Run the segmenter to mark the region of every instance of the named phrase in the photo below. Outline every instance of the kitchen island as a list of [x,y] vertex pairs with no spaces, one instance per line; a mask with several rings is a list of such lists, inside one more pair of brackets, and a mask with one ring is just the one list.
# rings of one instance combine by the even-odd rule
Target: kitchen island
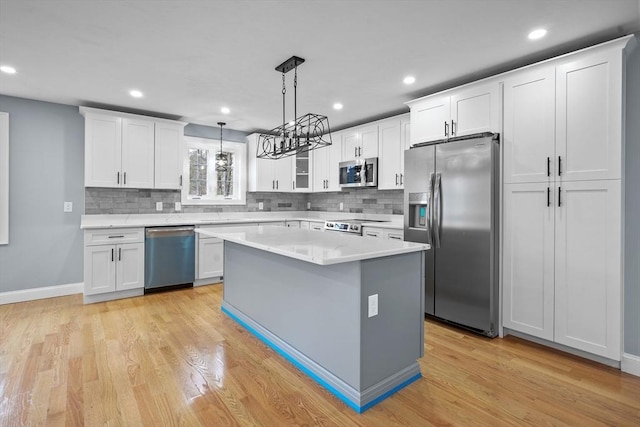
[[202,234],[224,239],[224,284],[223,311],[355,410],[361,412],[421,377],[417,359],[423,356],[424,336],[424,251],[430,246],[399,241],[375,240],[332,232],[317,233],[313,231],[270,226],[264,226],[248,231],[240,227],[229,227],[219,230],[197,230]]

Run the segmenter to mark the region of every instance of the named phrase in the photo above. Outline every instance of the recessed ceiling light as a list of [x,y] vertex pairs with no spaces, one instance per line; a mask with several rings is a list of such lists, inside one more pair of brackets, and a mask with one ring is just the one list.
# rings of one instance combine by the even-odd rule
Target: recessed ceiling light
[[333,104],[333,108],[336,110],[341,110],[343,108],[343,104],[338,102]]
[[133,97],[135,98],[139,98],[143,97],[143,93],[141,91],[137,90],[132,90],[128,93]]
[[529,39],[531,40],[535,40],[539,39],[543,37],[547,34],[547,31],[548,30],[540,28],[542,29],[537,29],[530,32],[528,36]]
[[403,83],[407,85],[413,84],[415,81],[415,77],[411,76],[407,76],[403,79]]
[[227,107],[223,107],[222,106],[221,111],[224,114],[228,114],[230,113],[230,109]]
[[8,74],[14,74],[17,72],[15,68],[7,65],[2,65],[4,66],[0,66],[0,71],[1,71]]

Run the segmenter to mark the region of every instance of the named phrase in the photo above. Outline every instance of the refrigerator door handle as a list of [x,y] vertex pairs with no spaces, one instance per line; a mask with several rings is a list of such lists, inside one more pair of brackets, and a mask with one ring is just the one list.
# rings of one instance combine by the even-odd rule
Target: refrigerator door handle
[[436,249],[440,247],[441,210],[441,174],[437,173],[435,177],[435,184],[433,189],[434,197],[433,210],[434,208],[433,220],[434,220],[432,225],[434,237],[435,245]]
[[426,223],[427,231],[426,229],[427,235],[427,244],[433,245],[433,215],[434,183],[434,173],[431,173],[429,177],[429,193],[427,211],[427,218]]

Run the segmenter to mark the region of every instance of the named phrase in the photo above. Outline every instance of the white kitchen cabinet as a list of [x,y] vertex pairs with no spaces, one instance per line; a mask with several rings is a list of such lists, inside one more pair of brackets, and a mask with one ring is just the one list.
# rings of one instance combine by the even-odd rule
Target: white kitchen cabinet
[[[85,107],[80,107],[80,112],[85,116],[85,187],[136,188],[178,188],[181,163],[179,151],[179,146],[182,130],[186,123],[155,119],[143,116]],[[159,133],[159,141],[156,141],[156,125]],[[160,152],[156,156],[156,142]],[[157,187],[155,181],[157,176],[160,180]],[[168,186],[167,181],[172,181],[172,187]],[[168,140],[172,145],[168,147]]]
[[546,182],[555,176],[555,68],[551,63],[521,72],[515,73],[504,81],[504,131],[502,139],[504,154],[504,183],[535,182]]
[[525,183],[504,185],[504,200],[503,279],[503,325],[508,328],[552,341],[554,337],[554,235],[555,191],[548,183]]
[[378,228],[375,228],[363,227],[362,236],[366,238],[372,238],[381,239],[382,237],[382,230]]
[[224,241],[222,239],[199,235],[198,242],[198,256],[197,279],[204,279],[223,276],[224,245]]
[[308,221],[300,221],[300,228],[303,229],[310,229],[310,222]]
[[389,229],[383,229],[383,239],[390,240],[398,240],[403,241],[404,239],[404,234],[403,230]]
[[622,158],[622,130],[623,80],[622,65],[623,53],[616,48],[607,51],[588,54],[579,54],[562,62],[556,69],[556,153],[562,163],[557,166],[557,173],[564,181],[606,179],[620,179]]
[[309,229],[315,231],[324,231],[324,221],[321,222],[311,221],[309,223]]
[[[621,182],[616,180],[566,182],[561,187],[561,191],[556,198],[555,223],[556,232],[555,295],[555,342],[615,360],[620,360],[621,324]],[[556,205],[560,198],[560,207]]]
[[301,228],[301,221],[295,220],[286,220],[285,224],[287,228]]
[[339,169],[339,164],[342,154],[342,133],[334,131],[331,135],[332,145],[313,150],[313,192],[319,192],[340,191],[338,179]]
[[287,157],[275,160],[271,159],[264,159],[256,157],[257,142],[258,134],[253,134],[248,137],[249,178],[248,191],[273,192],[291,192],[293,189],[293,160],[296,156]]
[[411,145],[422,142],[483,132],[498,132],[500,128],[500,113],[499,84],[495,82],[470,84],[470,85],[442,93],[421,98],[407,103],[411,109],[410,117],[411,127]]
[[368,238],[375,238],[387,240],[403,240],[403,230],[396,229],[390,228],[384,228],[364,226],[362,232],[363,237]]
[[378,124],[373,124],[371,125],[359,126],[348,130],[343,133],[342,142],[342,159],[343,161],[363,158],[362,159],[378,157]]
[[166,123],[155,123],[155,173],[154,188],[159,189],[181,189],[182,185],[182,168],[181,145],[183,134],[183,125]]
[[[144,229],[113,229],[111,230],[94,230],[85,232],[84,265],[84,295],[92,295],[144,288]],[[139,242],[125,243],[136,240]],[[104,242],[111,242],[105,245]]]
[[149,120],[127,119],[122,119],[122,158],[121,156],[122,187],[129,188],[154,188],[154,122]]
[[378,188],[382,190],[391,189],[404,189],[404,150],[409,147],[409,134],[410,124],[408,115],[397,117],[379,122],[378,126],[379,138],[379,150],[380,156],[378,164]]
[[313,183],[312,180],[313,164],[312,160],[313,156],[317,150],[313,150],[298,154],[292,157],[293,162],[292,167],[293,178],[292,183],[292,190],[295,192],[311,192]]
[[504,191],[503,303],[503,326],[614,360],[620,360],[621,312],[621,180],[596,180],[559,183],[536,183],[506,184]]

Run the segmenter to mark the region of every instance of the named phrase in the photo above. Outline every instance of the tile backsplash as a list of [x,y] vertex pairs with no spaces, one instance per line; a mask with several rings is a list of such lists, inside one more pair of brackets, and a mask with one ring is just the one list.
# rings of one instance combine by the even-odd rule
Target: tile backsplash
[[[182,205],[182,213],[229,212],[258,212],[259,202],[263,202],[263,211],[300,211],[307,210],[307,203],[311,203],[311,210],[340,212],[340,203],[343,203],[343,211],[353,213],[388,214],[403,214],[403,190],[350,189],[341,192],[319,193],[291,193],[247,192],[246,205],[236,206],[204,206]],[[126,189],[98,188],[85,188],[85,214],[136,214],[175,213],[175,202],[181,202],[181,191],[171,190]],[[163,202],[163,211],[156,211],[156,202]]]

